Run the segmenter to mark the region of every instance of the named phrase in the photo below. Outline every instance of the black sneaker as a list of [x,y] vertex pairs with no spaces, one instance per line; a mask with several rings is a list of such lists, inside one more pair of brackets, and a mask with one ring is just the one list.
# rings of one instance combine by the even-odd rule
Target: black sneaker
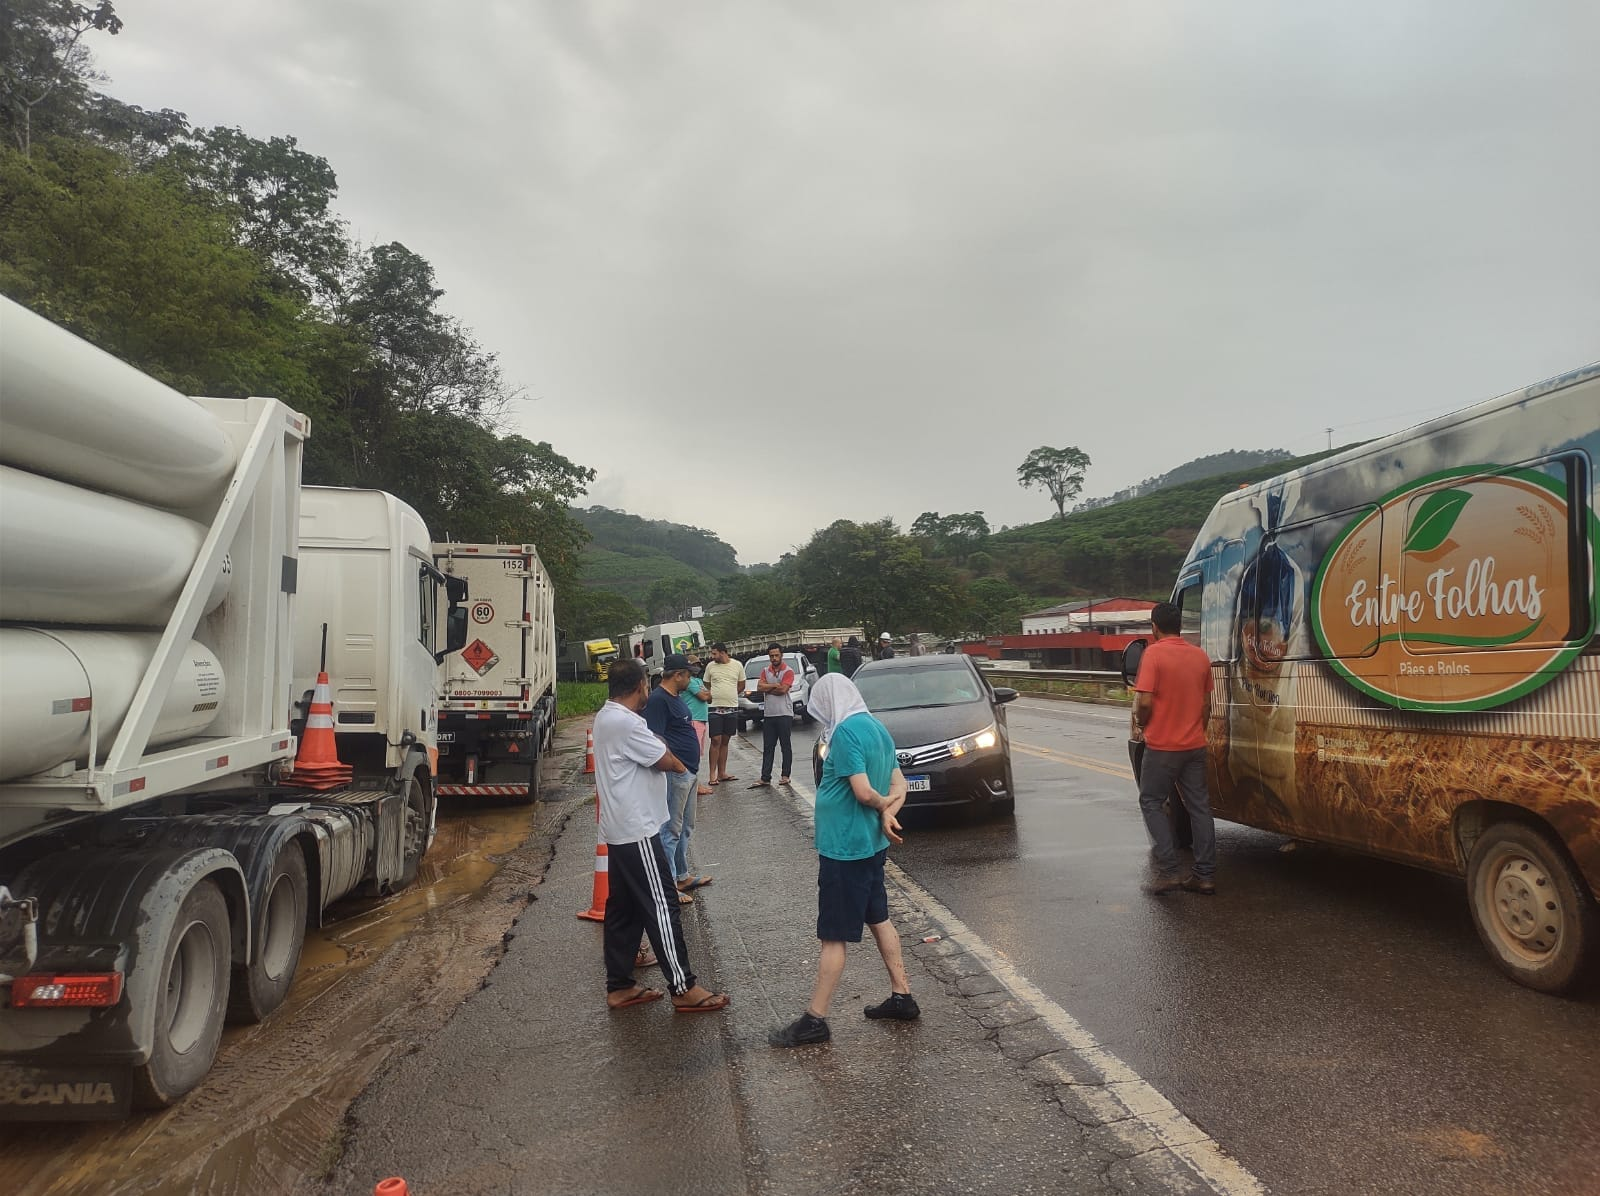
[[807,1011],[789,1025],[771,1030],[768,1036],[769,1045],[776,1047],[795,1047],[827,1042],[832,1038],[827,1020],[814,1016]]
[[869,1020],[892,1020],[909,1021],[917,1019],[920,1015],[920,1009],[913,996],[909,994],[891,993],[890,997],[880,1004],[865,1008],[864,1013]]

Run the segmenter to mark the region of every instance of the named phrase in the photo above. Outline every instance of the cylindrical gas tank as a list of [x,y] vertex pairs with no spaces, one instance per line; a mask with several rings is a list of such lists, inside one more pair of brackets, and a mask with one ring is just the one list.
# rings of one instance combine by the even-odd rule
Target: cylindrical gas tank
[[[43,771],[69,760],[81,765],[87,762],[91,702],[98,724],[97,758],[103,760],[128,712],[134,693],[159,642],[159,633],[95,631],[0,627],[0,782]],[[154,746],[179,742],[202,734],[215,718],[224,695],[225,679],[216,655],[202,644],[190,642],[170,692],[166,696],[150,744]]]
[[[206,534],[201,526],[180,516],[0,465],[0,620],[82,625],[165,626]],[[207,599],[208,613],[225,598],[231,573],[226,563]]]
[[0,298],[0,461],[34,472],[163,507],[182,508],[201,504],[218,495],[237,460],[232,443],[218,423],[201,405],[8,299]]

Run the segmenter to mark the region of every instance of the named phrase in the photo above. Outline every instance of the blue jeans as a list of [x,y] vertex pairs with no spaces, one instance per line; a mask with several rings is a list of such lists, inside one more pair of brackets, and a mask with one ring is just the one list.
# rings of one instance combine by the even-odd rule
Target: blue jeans
[[676,879],[680,881],[689,875],[686,849],[694,826],[698,780],[696,772],[667,773],[668,820],[661,828],[662,847]]
[[1152,841],[1157,869],[1164,876],[1177,875],[1178,861],[1171,822],[1162,805],[1169,799],[1181,800],[1190,817],[1193,841],[1194,873],[1201,878],[1213,879],[1216,869],[1214,821],[1209,805],[1206,770],[1206,749],[1202,747],[1186,751],[1163,751],[1147,748],[1139,771],[1140,807]]

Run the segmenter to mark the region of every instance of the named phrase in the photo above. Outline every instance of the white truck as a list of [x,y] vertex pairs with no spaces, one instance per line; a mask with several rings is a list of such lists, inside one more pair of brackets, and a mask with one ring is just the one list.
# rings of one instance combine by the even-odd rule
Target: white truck
[[633,658],[637,649],[642,648],[643,659],[652,688],[660,682],[665,657],[672,654],[704,653],[705,645],[701,623],[697,620],[686,620],[636,627],[622,639],[626,657]]
[[470,588],[468,643],[440,663],[439,796],[444,797],[504,797],[532,803],[540,796],[542,766],[554,741],[557,713],[554,595],[552,581],[533,545],[439,543],[433,545],[434,564],[445,576],[465,579]]
[[[177,1101],[208,1073],[226,1020],[261,1021],[283,1001],[295,974],[306,928],[347,893],[395,891],[410,883],[434,834],[437,660],[466,641],[465,585],[434,568],[429,533],[416,513],[386,493],[300,487],[300,464],[309,421],[274,399],[189,399],[7,300],[0,299],[0,778],[0,1120],[112,1118]],[[353,768],[352,779],[315,792],[293,773],[302,727],[307,741]],[[306,715],[326,650],[336,713]]]

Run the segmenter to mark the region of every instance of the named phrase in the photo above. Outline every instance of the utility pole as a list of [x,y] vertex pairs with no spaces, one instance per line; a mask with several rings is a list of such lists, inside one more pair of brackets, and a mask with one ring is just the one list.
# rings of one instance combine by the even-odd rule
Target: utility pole
[[1332,444],[1332,433],[1334,429],[1331,427],[1327,427],[1326,430],[1328,438],[1327,448],[1331,452]]

